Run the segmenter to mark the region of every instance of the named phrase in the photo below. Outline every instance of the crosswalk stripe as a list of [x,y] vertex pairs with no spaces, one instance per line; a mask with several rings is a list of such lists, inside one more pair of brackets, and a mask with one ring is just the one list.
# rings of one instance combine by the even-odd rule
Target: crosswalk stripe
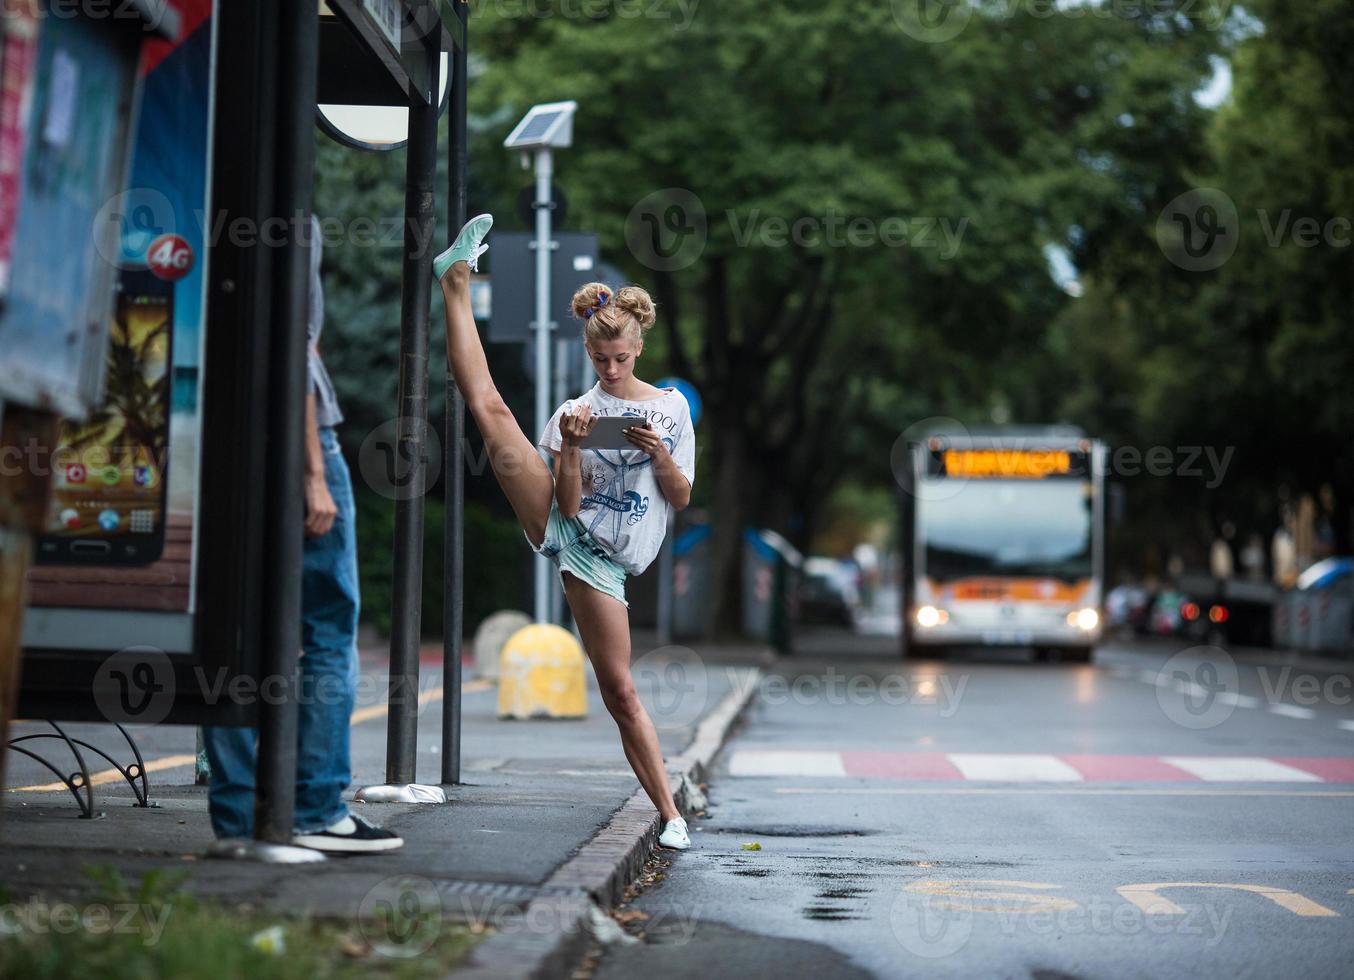
[[732,754],[729,766],[731,774],[737,776],[813,776],[844,777],[846,774],[840,753],[824,751],[780,751],[739,750]]
[[1310,708],[1296,706],[1283,703],[1276,703],[1269,705],[1268,710],[1272,713],[1288,717],[1300,719],[1310,719],[1315,717],[1315,711]]
[[1180,768],[1207,782],[1321,782],[1321,777],[1313,773],[1298,769],[1272,759],[1257,757],[1165,757],[1163,761]]
[[751,749],[733,751],[728,758],[730,775],[755,777],[800,776],[895,781],[934,782],[964,780],[976,782],[1066,783],[1271,782],[1303,783],[1318,782],[1354,784],[1354,757],[1291,757],[1185,756],[1173,757],[1114,755],[910,751]]
[[1082,780],[1081,774],[1065,762],[1053,755],[1033,754],[1005,754],[949,753],[949,759],[967,780],[1038,782],[1073,782]]

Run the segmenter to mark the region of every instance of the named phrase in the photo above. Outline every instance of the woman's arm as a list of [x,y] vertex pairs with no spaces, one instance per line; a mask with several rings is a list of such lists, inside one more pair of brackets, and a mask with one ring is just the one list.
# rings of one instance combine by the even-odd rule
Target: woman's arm
[[581,503],[581,458],[581,443],[592,430],[596,423],[588,404],[577,405],[572,414],[561,414],[559,422],[561,437],[561,448],[555,455],[555,495],[558,508],[563,517],[574,518],[579,511]]
[[577,515],[581,502],[581,448],[565,444],[559,452],[553,451],[555,467],[555,496],[560,514],[568,519]]
[[660,442],[656,451],[651,453],[656,477],[663,494],[673,508],[679,511],[684,509],[690,504],[691,484],[678,468],[675,461],[665,445]]
[[646,423],[644,427],[633,427],[625,431],[626,437],[631,443],[648,453],[652,458],[655,476],[661,491],[672,507],[679,511],[686,508],[690,502],[691,484],[681,472],[667,447],[652,426]]

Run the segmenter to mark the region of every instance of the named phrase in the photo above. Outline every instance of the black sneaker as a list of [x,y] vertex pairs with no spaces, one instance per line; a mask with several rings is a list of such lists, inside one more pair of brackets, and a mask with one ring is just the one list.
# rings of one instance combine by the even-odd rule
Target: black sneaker
[[292,844],[330,853],[369,853],[393,850],[403,846],[403,840],[393,832],[375,826],[358,816],[349,814],[323,831],[294,834]]

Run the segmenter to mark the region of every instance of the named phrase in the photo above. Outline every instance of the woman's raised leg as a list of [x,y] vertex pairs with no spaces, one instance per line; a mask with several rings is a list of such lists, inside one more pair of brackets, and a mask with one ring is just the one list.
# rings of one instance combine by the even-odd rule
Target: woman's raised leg
[[448,360],[454,378],[483,437],[493,472],[533,545],[539,546],[543,540],[554,493],[554,478],[550,468],[524,433],[493,382],[473,315],[469,295],[469,267],[463,262],[457,262],[440,279],[445,304]]
[[605,705],[618,726],[625,754],[642,785],[665,822],[679,816],[669,784],[655,727],[637,694],[631,672],[631,647],[628,613],[624,605],[566,571],[563,576],[565,592],[587,654],[593,666]]

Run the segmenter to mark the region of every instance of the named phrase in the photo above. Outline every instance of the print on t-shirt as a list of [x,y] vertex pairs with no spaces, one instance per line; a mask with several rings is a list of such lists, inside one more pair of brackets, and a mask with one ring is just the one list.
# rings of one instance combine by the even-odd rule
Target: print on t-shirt
[[[638,575],[652,562],[666,533],[669,505],[654,474],[652,456],[638,448],[618,450],[588,449],[581,454],[582,495],[577,519],[598,542],[611,550],[611,557],[633,575]],[[662,397],[637,401],[624,401],[604,393],[598,384],[578,398],[569,400],[557,408],[542,434],[538,445],[558,451],[562,441],[558,427],[560,417],[581,402],[589,404],[594,415],[631,417],[649,420],[681,472],[694,485],[694,435],[685,398],[674,389],[667,389]]]

